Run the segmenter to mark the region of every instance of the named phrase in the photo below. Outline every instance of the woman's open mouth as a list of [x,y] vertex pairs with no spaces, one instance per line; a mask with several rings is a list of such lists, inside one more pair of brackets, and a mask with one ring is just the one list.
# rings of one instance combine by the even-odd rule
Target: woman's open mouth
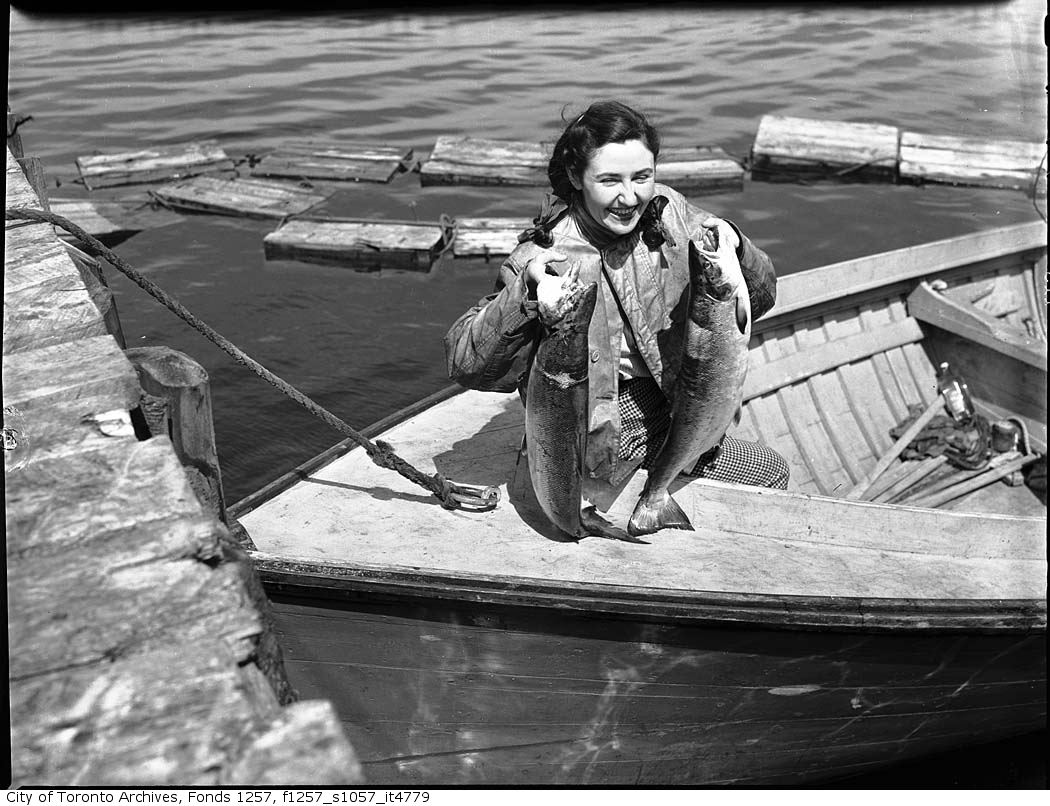
[[624,222],[630,221],[634,216],[638,208],[636,205],[631,207],[619,208],[612,207],[607,209],[612,216]]

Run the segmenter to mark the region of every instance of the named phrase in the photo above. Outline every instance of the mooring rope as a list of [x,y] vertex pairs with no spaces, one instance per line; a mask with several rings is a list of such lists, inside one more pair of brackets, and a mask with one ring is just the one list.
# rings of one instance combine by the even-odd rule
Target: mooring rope
[[498,504],[498,488],[450,482],[440,472],[428,476],[397,455],[389,444],[380,440],[372,441],[259,363],[191,312],[187,308],[80,227],[62,216],[33,208],[6,208],[5,219],[9,221],[32,221],[52,224],[70,233],[103,257],[131,280],[238,362],[252,371],[326,423],[348,437],[365,451],[376,465],[392,470],[435,495],[446,509],[462,508],[483,511],[491,510]]

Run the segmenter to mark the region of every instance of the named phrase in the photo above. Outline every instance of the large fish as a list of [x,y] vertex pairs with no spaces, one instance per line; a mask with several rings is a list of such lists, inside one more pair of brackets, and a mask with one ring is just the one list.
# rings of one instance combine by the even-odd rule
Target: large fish
[[597,297],[597,284],[582,285],[574,280],[567,287],[569,309],[561,319],[546,326],[530,371],[526,393],[525,439],[531,483],[541,508],[554,525],[574,538],[597,536],[641,542],[601,518],[592,507],[581,511],[584,463],[588,425],[588,369],[589,363],[588,330]]
[[731,246],[718,244],[717,229],[705,231],[705,249],[701,251],[692,240],[689,245],[691,294],[681,366],[675,384],[671,424],[663,446],[649,473],[646,485],[629,521],[628,530],[631,535],[648,534],[664,528],[694,529],[689,518],[669,494],[668,487],[681,472],[690,468],[702,454],[714,447],[728,428],[739,408],[748,367],[748,346],[751,328],[749,294]]

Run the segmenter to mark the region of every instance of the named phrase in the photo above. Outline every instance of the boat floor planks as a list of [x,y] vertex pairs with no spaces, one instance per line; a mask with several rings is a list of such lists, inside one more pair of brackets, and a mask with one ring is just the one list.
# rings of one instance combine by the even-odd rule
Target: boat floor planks
[[[599,579],[615,585],[645,585],[676,590],[745,591],[784,595],[923,598],[1038,598],[1045,595],[1044,522],[1039,519],[995,518],[996,534],[988,534],[988,517],[842,501],[793,493],[695,481],[674,494],[698,527],[696,533],[669,529],[650,537],[647,547],[599,538],[567,543],[547,521],[514,471],[523,418],[517,395],[466,392],[391,429],[384,436],[406,460],[460,482],[499,485],[503,499],[495,511],[481,514],[442,510],[437,501],[394,473],[376,468],[361,450],[352,451],[240,519],[260,552],[296,558],[307,552],[312,560],[494,574],[578,582]],[[615,522],[625,520],[645,478],[639,472],[610,511]],[[472,437],[452,445],[441,442],[449,418],[455,418]],[[908,543],[893,542],[902,532],[914,536]]]
[[233,160],[212,140],[165,146],[161,146],[129,152],[113,153],[79,157],[76,162],[82,180],[89,190],[112,186],[170,180],[211,172],[233,172],[235,168]]
[[375,271],[386,269],[429,271],[444,237],[442,226],[435,224],[388,223],[381,220],[357,221],[315,219],[292,219],[264,237],[265,256],[269,260],[299,260],[305,262],[348,267],[360,271]]
[[264,155],[250,170],[253,176],[340,181],[361,181],[387,183],[398,173],[409,170],[413,156],[412,148],[342,143],[337,144],[304,143],[300,144],[286,144]]
[[243,178],[225,179],[208,176],[199,176],[156,188],[150,193],[167,206],[190,211],[226,215],[239,215],[254,218],[279,218],[301,214],[326,200],[329,195],[315,193],[288,183]]

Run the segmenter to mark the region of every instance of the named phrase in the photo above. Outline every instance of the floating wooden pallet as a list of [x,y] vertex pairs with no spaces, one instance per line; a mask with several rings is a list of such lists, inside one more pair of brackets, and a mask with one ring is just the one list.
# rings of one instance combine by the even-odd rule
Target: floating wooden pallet
[[674,147],[661,150],[657,164],[657,180],[681,192],[715,192],[725,190],[743,190],[744,168],[719,146],[697,146],[692,147]]
[[541,186],[547,184],[547,166],[550,156],[550,144],[449,136],[438,136],[430,157],[421,164],[420,179],[422,186],[439,185],[498,185]]
[[755,178],[773,179],[778,173],[789,179],[798,174],[837,175],[851,179],[873,179],[894,180],[897,172],[899,130],[893,126],[879,124],[827,121],[765,114],[760,121],[752,150],[752,171]]
[[905,131],[900,138],[900,176],[904,179],[939,183],[1024,189],[1031,189],[1037,179],[1046,144],[1007,140],[992,141],[981,138],[928,135]]
[[453,253],[456,257],[489,256],[501,256],[510,254],[518,244],[518,235],[533,224],[530,220],[513,218],[458,218]]
[[[465,137],[439,136],[429,159],[421,165],[420,175],[421,185],[498,185],[543,186],[548,184],[547,170],[551,148],[551,144],[495,140]],[[666,148],[659,155],[658,180],[682,191],[712,191],[742,188],[744,169],[722,149],[714,146]]]
[[[142,205],[122,202],[73,199],[52,199],[50,203],[51,212],[68,219],[108,246],[113,246],[146,229],[164,225],[178,219],[176,215],[166,211],[158,211]],[[59,228],[58,235],[68,242],[78,242],[76,238]]]
[[251,170],[252,176],[261,176],[342,181],[352,181],[389,182],[397,172],[408,170],[413,156],[413,150],[408,148],[349,144],[330,145],[315,143],[285,145],[265,155]]
[[444,231],[440,224],[347,219],[292,219],[263,239],[266,259],[280,259],[349,267],[359,271],[376,271],[382,269],[397,269],[428,271],[443,241]]
[[102,187],[177,179],[204,173],[217,172],[233,172],[235,165],[223,149],[211,141],[197,142],[157,147],[136,151],[80,157],[75,161],[86,188],[90,190]]
[[199,212],[227,215],[239,215],[256,218],[281,218],[285,216],[299,214],[324,201],[328,196],[288,184],[256,179],[226,179],[208,176],[198,176],[154,189],[151,193],[164,204],[172,207]]

